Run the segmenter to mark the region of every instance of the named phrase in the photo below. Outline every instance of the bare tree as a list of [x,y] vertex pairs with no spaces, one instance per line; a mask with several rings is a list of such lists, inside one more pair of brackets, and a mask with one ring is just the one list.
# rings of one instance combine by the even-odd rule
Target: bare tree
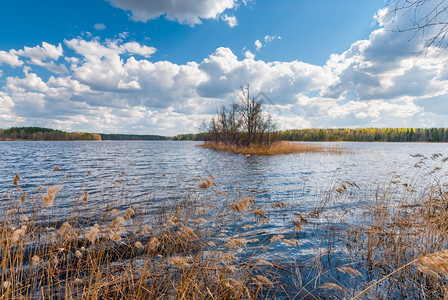
[[253,144],[268,146],[275,140],[275,133],[276,127],[270,115],[263,112],[263,99],[259,96],[251,98],[249,86],[246,88],[242,87],[242,97],[240,97],[240,103],[234,103],[229,107],[224,106],[217,110],[217,118],[212,118],[208,128],[208,138],[210,141],[221,142],[227,144],[232,144],[240,146],[247,146]]
[[413,38],[420,34],[425,44],[423,52],[427,52],[431,48],[436,51],[444,51],[448,46],[447,40],[446,40],[448,32],[448,0],[388,0],[387,4],[388,10],[387,18],[392,22],[396,22],[397,18],[402,17],[409,18],[410,22],[407,25],[403,25],[396,23],[396,30],[400,32],[413,32]]
[[244,130],[246,134],[245,144],[249,145],[252,144],[261,144],[268,145],[271,143],[272,133],[276,130],[276,126],[272,121],[271,115],[264,116],[262,112],[263,99],[259,96],[250,98],[250,89],[248,85],[247,88],[241,87],[243,97],[241,99],[242,115],[244,127]]

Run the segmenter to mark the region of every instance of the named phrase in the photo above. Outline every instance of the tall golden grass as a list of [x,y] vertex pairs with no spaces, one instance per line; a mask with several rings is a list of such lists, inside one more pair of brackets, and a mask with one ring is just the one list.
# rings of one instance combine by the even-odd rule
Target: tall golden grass
[[[391,180],[378,187],[371,196],[372,201],[362,208],[363,220],[356,225],[352,224],[345,234],[344,240],[351,255],[358,258],[362,262],[363,268],[370,277],[370,282],[360,282],[358,290],[352,293],[353,299],[383,297],[397,298],[446,299],[448,295],[448,188],[447,175],[443,170],[443,166],[448,159],[440,159],[441,155],[435,154],[430,157],[417,155],[422,158],[415,166],[417,172],[400,175],[392,171]],[[427,161],[436,162],[431,164]]]
[[[423,173],[422,180],[396,175],[372,191],[360,191],[361,187],[354,182],[344,181],[326,192],[309,212],[299,214],[283,202],[274,202],[266,206],[251,197],[234,198],[223,191],[213,176],[197,180],[197,190],[186,193],[172,201],[154,203],[152,198],[132,203],[119,199],[110,199],[106,205],[95,205],[98,195],[81,190],[70,200],[70,213],[58,214],[58,203],[70,182],[42,187],[26,193],[22,190],[21,175],[12,178],[10,190],[0,196],[0,251],[1,299],[41,299],[54,298],[111,299],[288,299],[341,298],[345,299],[418,298],[440,299],[448,297],[448,184],[440,166]],[[279,243],[300,251],[304,227],[311,233],[313,228],[326,230],[312,259],[305,261],[286,261],[279,255],[273,257],[267,254]],[[277,212],[292,213],[288,225],[260,240],[258,236],[244,234],[247,229],[269,223],[271,214]],[[354,223],[347,223],[343,230],[327,225],[336,215],[341,223],[354,209],[358,209],[363,218]],[[357,207],[341,208],[337,215],[333,213],[336,204],[360,195],[369,201]],[[345,259],[324,265],[324,258],[336,257],[335,246],[338,242],[343,242]],[[442,165],[447,160],[438,160]]]
[[229,144],[218,142],[207,142],[199,146],[203,147],[203,148],[221,151],[230,152],[238,154],[253,155],[276,155],[296,153],[307,153],[311,152],[326,153],[336,153],[334,154],[342,153],[344,149],[334,146],[326,146],[321,144],[307,143],[293,143],[286,141],[281,141],[279,142],[275,142],[268,146],[264,145],[259,145],[253,144],[249,146],[240,146],[233,144]]
[[[157,212],[147,215],[146,211],[155,205],[149,202],[122,209],[123,201],[113,201],[100,209],[95,203],[95,197],[82,190],[73,201],[70,213],[60,217],[56,210],[59,195],[64,191],[64,184],[38,188],[32,196],[24,199],[20,181],[19,174],[12,181],[13,185],[9,191],[1,196],[0,255],[1,299],[38,299],[71,298],[88,299],[253,299],[275,293],[276,271],[272,264],[265,263],[260,257],[266,250],[266,245],[262,246],[244,261],[238,260],[238,253],[247,248],[249,243],[254,244],[255,239],[240,237],[238,232],[230,231],[225,217],[241,213],[234,210],[227,193],[211,188],[216,185],[212,176],[198,183],[200,190],[183,196],[174,203],[164,203]],[[210,201],[217,203],[214,208]],[[239,203],[247,200],[234,200]]]

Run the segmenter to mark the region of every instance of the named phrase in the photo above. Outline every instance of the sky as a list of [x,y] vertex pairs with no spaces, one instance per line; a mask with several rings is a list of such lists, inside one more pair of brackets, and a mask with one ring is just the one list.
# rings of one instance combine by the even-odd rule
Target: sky
[[[198,132],[201,123],[209,120],[215,115],[217,108],[239,100],[242,86],[249,86],[252,95],[263,95],[266,112],[270,113],[281,130],[307,128],[413,127],[448,127],[448,53],[433,46],[424,48],[435,27],[421,32],[397,30],[411,27],[413,15],[402,11],[391,18],[385,0],[112,0],[17,0],[3,2],[0,14],[0,128],[19,126],[38,126],[70,131],[172,135]],[[434,0],[418,12],[431,11]]]

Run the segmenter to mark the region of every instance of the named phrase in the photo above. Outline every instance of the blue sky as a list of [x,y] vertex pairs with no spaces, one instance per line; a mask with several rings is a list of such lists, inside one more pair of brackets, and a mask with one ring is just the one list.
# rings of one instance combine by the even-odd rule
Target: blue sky
[[237,99],[240,86],[249,84],[255,93],[264,92],[274,104],[266,105],[266,110],[272,113],[281,129],[320,127],[443,127],[448,113],[446,102],[447,88],[446,53],[419,55],[414,54],[424,46],[424,38],[412,38],[413,32],[400,33],[389,29],[409,25],[409,15],[399,15],[391,22],[386,16],[385,0],[172,0],[58,0],[28,1],[18,0],[4,2],[0,14],[0,129],[15,126],[42,126],[71,131],[111,132],[171,135],[196,131],[201,122],[212,117],[217,107]]

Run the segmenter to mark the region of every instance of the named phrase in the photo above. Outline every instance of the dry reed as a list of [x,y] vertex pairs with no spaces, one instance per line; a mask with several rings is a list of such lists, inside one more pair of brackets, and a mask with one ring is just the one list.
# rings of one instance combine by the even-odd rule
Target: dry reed
[[[63,185],[47,186],[44,194],[39,193],[46,188],[40,187],[35,191],[35,197],[43,200],[32,203],[33,192],[21,192],[20,175],[15,175],[13,182],[14,191],[7,197],[17,197],[16,201],[1,201],[10,206],[0,216],[0,267],[1,285],[0,290],[2,299],[34,298],[137,299],[173,298],[184,299],[254,299],[261,295],[267,296],[274,290],[276,269],[271,263],[252,255],[241,261],[240,253],[249,249],[248,242],[252,248],[257,239],[248,240],[228,231],[227,223],[234,212],[227,203],[227,193],[210,189],[217,185],[212,176],[198,183],[202,195],[193,193],[182,197],[175,203],[164,206],[155,214],[148,216],[143,214],[143,209],[136,205],[119,210],[111,204],[104,207],[96,207],[94,196],[85,191],[80,191],[80,195],[73,200],[72,211],[64,216],[55,213],[59,206],[52,205],[57,197],[62,202],[68,200],[57,195]],[[240,211],[248,210],[255,202],[254,198],[244,197],[237,201]],[[215,195],[222,198],[223,207],[217,208],[203,200],[207,194],[208,199]],[[251,211],[259,218],[264,218],[267,212],[260,208]],[[225,238],[217,238],[221,230],[226,232]],[[263,274],[261,269],[270,268],[269,273]],[[27,206],[33,209],[24,211]],[[152,203],[148,202],[148,207],[152,207]]]
[[[358,207],[365,219],[339,230],[326,226],[325,214],[334,209],[336,200],[359,196],[360,187],[353,182],[345,181],[337,185],[312,208],[299,214],[293,205],[278,201],[267,206],[251,197],[234,198],[211,187],[219,185],[213,176],[197,182],[199,190],[162,205],[157,213],[145,214],[144,203],[140,206],[123,204],[113,200],[105,207],[95,207],[95,195],[80,191],[69,214],[59,217],[52,205],[63,185],[56,185],[39,188],[35,191],[21,191],[20,177],[17,173],[12,182],[12,193],[1,195],[4,208],[1,215],[0,236],[1,299],[38,298],[132,298],[227,299],[356,297],[380,298],[386,295],[396,298],[441,298],[446,297],[448,268],[448,185],[439,177],[429,183],[401,182],[395,176],[388,185],[376,189],[372,194],[362,193],[363,198],[373,197],[364,207]],[[271,257],[270,248],[288,247],[294,253],[299,253],[313,231],[324,230],[319,246],[323,249],[306,261],[284,262],[281,257]],[[331,258],[337,240],[347,246],[342,250],[352,261],[337,261],[325,269],[324,256]],[[279,213],[284,214],[284,228],[267,233],[261,230],[260,222],[268,222]],[[148,211],[154,204],[148,201]],[[429,172],[442,172],[433,168]],[[334,218],[334,214],[328,214],[328,218]],[[261,232],[254,236],[249,233]]]
[[261,145],[240,146],[233,144],[227,144],[219,142],[207,142],[199,146],[203,148],[221,151],[230,152],[238,154],[251,155],[276,155],[298,153],[307,153],[314,152],[323,153],[340,154],[344,152],[345,150],[339,147],[333,146],[326,146],[321,144],[309,143],[293,143],[286,141],[282,141],[273,143],[269,146]]
[[417,174],[414,178],[414,182],[408,182],[410,176],[403,176],[393,173],[389,184],[376,190],[373,201],[366,206],[364,215],[366,219],[347,232],[345,241],[351,254],[357,256],[365,263],[366,268],[377,280],[354,297],[357,298],[366,294],[373,298],[376,292],[384,295],[393,293],[393,298],[446,298],[448,289],[446,277],[448,269],[448,203],[448,193],[447,175],[442,173],[443,164],[446,160],[440,160],[441,155],[431,155],[431,159],[437,166],[427,166],[426,157],[422,155],[414,156],[422,159],[415,166]]
[[47,188],[47,190],[46,194],[42,195],[43,206],[45,206],[47,207],[52,205],[57,193],[59,192],[62,187],[62,185],[54,185],[56,186],[51,186]]
[[443,250],[418,258],[414,263],[418,270],[426,274],[430,274],[439,277],[439,275],[448,275],[448,250]]

